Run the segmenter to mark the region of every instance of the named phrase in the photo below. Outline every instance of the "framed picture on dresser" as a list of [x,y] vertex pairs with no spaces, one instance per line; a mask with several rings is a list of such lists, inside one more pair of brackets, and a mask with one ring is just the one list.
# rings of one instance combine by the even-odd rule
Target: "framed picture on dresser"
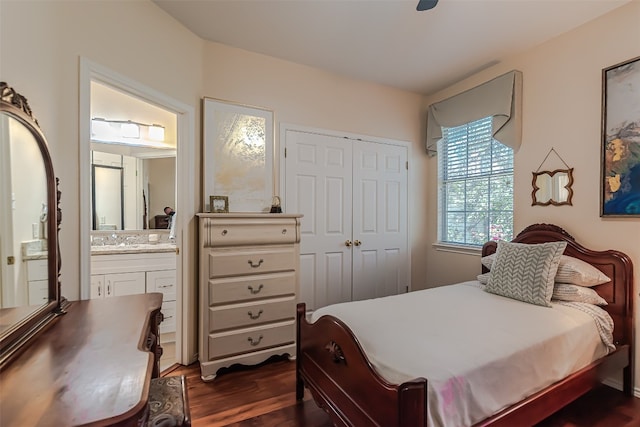
[[209,204],[211,213],[229,213],[229,203],[228,196],[221,196],[213,195],[208,199],[210,200]]
[[273,177],[274,139],[273,112],[267,109],[239,104],[211,98],[203,98],[203,165],[204,179],[203,188],[205,212],[217,212],[211,204],[213,199],[207,197],[212,194],[225,194],[228,198],[227,206],[231,206],[234,212],[269,212],[273,193]]

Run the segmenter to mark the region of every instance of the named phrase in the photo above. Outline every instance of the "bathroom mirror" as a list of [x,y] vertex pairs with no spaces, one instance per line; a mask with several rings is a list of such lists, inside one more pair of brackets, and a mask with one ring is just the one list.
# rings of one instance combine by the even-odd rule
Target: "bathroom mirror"
[[573,180],[573,168],[567,169],[559,169],[552,171],[545,171],[533,172],[532,187],[533,185],[532,198],[532,205],[546,206],[551,205],[557,206],[566,205],[572,205],[572,200],[573,192],[572,188]]
[[92,161],[91,187],[92,195],[91,206],[93,230],[126,230],[130,231],[156,228],[155,219],[156,215],[163,215],[165,206],[175,207],[175,159],[175,150],[166,150],[149,148],[143,151],[115,145],[101,144],[93,142],[91,155]]
[[0,82],[0,200],[4,207],[0,222],[0,366],[7,362],[31,337],[58,313],[62,313],[63,299],[60,295],[58,233],[60,215],[58,206],[59,194],[50,156],[45,138],[33,116],[27,100],[4,82]]

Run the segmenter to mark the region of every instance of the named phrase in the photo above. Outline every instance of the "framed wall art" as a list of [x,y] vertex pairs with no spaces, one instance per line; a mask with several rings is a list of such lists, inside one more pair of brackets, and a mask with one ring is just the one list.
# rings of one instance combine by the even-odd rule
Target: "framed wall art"
[[203,188],[205,211],[215,212],[206,196],[213,194],[225,194],[228,198],[228,204],[234,212],[269,212],[273,193],[273,161],[274,155],[273,112],[265,109],[247,106],[209,98],[203,98],[203,171],[204,179]]
[[601,164],[601,217],[640,217],[640,57],[635,58],[609,67],[602,70],[602,133]]

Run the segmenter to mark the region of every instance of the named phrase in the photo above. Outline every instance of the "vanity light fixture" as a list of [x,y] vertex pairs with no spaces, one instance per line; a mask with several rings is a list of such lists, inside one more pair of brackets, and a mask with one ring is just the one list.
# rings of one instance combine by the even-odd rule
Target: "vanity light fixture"
[[121,136],[125,138],[133,138],[140,139],[140,129],[139,125],[130,121],[121,124],[120,131],[121,129]]
[[148,135],[150,139],[157,141],[164,141],[165,135],[165,129],[162,125],[154,124],[148,127]]
[[147,124],[130,120],[110,120],[97,117],[91,119],[91,132],[94,139],[102,141],[119,141],[123,139],[129,140],[133,139],[157,141],[163,142],[165,138],[165,129],[162,125],[156,124]]

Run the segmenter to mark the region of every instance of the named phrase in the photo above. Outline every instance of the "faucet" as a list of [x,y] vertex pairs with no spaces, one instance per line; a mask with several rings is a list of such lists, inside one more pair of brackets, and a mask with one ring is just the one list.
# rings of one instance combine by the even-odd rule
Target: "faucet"
[[109,244],[115,245],[118,245],[121,239],[121,237],[117,234],[115,232],[110,235],[110,239],[109,240],[113,242]]

